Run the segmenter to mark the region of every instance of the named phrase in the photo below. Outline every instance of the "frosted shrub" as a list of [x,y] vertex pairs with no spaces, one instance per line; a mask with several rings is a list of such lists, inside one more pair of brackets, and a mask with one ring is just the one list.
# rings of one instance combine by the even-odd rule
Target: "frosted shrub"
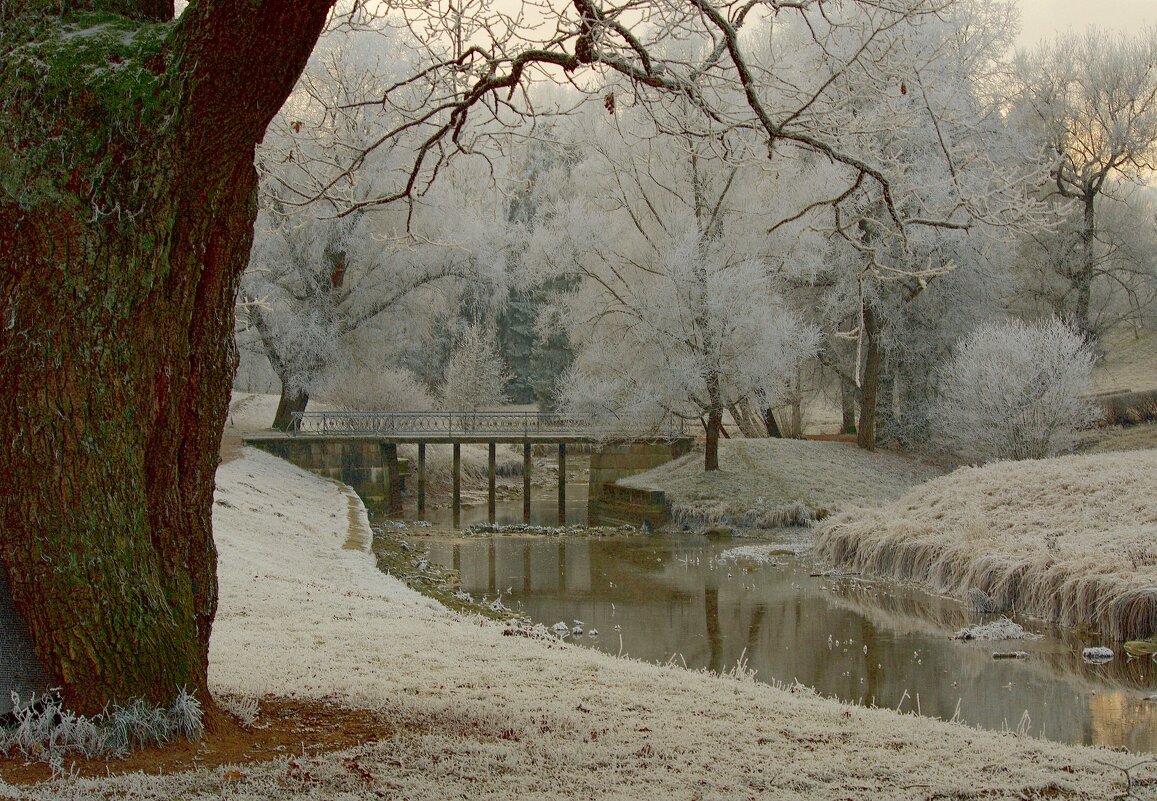
[[505,365],[500,355],[492,333],[476,323],[466,329],[457,339],[445,369],[443,381],[440,388],[443,407],[452,411],[473,410],[500,405],[506,402],[505,389],[508,377]]
[[1089,397],[1094,354],[1080,336],[1056,319],[1027,324],[1018,321],[986,323],[959,343],[952,358],[939,375],[939,396],[933,407],[934,427],[940,441],[964,456],[983,460],[1044,458],[1070,448],[1076,431],[1094,423],[1099,418],[1099,408]]
[[317,394],[317,398],[338,408],[355,411],[384,412],[429,411],[435,407],[435,401],[418,377],[405,368],[369,369],[350,365],[329,374]]

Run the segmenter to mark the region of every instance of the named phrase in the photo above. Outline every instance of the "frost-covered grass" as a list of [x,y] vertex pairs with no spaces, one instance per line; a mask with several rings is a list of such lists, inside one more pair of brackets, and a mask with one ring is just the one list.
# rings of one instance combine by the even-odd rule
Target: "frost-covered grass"
[[977,468],[963,468],[917,488],[893,502],[879,507],[855,509],[819,524],[817,555],[839,566],[872,574],[920,582],[938,592],[964,598],[977,589],[989,594],[999,609],[1012,609],[1067,625],[1093,624],[1115,639],[1141,639],[1157,633],[1157,493],[1153,492],[1157,466],[1157,449],[999,463]]
[[[364,541],[365,512],[348,517],[349,496],[339,487],[249,448],[219,469],[215,529],[220,555],[220,608],[211,646],[211,686],[217,696],[254,697],[264,693],[319,699],[386,712],[392,724],[380,740],[337,754],[297,753],[266,763],[177,773],[59,780],[29,789],[0,785],[0,797],[45,801],[115,797],[168,801],[234,798],[250,801],[403,798],[419,801],[430,799],[713,798],[882,799],[1063,797],[1073,799],[1107,798],[1123,786],[1123,774],[1097,760],[1128,766],[1137,757],[986,731],[822,699],[807,690],[756,683],[741,663],[721,677],[622,659],[548,638],[504,636],[505,625],[451,613],[375,570],[369,553],[350,544]],[[1134,781],[1155,776],[1151,766],[1133,770]]]
[[130,748],[161,745],[178,736],[198,739],[204,731],[202,710],[197,698],[181,688],[169,708],[154,707],[140,699],[125,705],[115,705],[93,717],[78,715],[66,708],[60,696],[55,694],[29,699],[24,703],[14,692],[12,726],[0,728],[0,753],[10,756],[18,754],[31,760],[48,762],[57,773],[67,756],[115,758],[125,755]]
[[662,489],[672,506],[675,521],[695,528],[720,523],[745,527],[769,527],[804,524],[814,517],[861,502],[894,499],[915,484],[937,475],[938,471],[896,454],[867,452],[850,443],[767,438],[726,440],[720,443],[720,471],[704,473],[702,452],[693,453],[647,472],[621,480],[623,485]]
[[1135,330],[1131,328],[1123,328],[1107,332],[1100,341],[1105,352],[1104,356],[1093,369],[1093,382],[1096,392],[1137,391],[1157,388],[1157,330],[1151,329]]

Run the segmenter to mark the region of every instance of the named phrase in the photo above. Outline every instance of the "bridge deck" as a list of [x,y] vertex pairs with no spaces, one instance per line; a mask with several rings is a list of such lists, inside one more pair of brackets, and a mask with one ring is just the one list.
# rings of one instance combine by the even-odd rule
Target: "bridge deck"
[[434,444],[555,442],[562,443],[659,440],[681,437],[684,433],[681,421],[649,425],[639,420],[624,420],[608,425],[577,416],[534,412],[405,412],[393,413],[325,411],[294,413],[289,435],[297,437],[320,437],[389,443],[419,443]]
[[290,433],[270,431],[245,434],[244,441],[307,440],[323,440],[329,442],[378,442],[384,444],[447,444],[516,444],[597,443],[623,441],[652,441],[665,440],[680,437],[664,435],[638,436],[604,436],[583,433],[563,432],[504,433],[500,432],[482,433],[411,432],[403,433],[370,432],[358,433],[336,433],[314,432]]
[[630,450],[652,442],[670,449],[671,459],[679,444],[691,442],[678,425],[661,432],[625,422],[619,431],[595,425],[580,418],[528,413],[412,413],[386,414],[343,412],[295,413],[292,431],[252,433],[244,437],[244,441],[294,463],[351,484],[360,479],[363,493],[368,485],[382,489],[390,515],[402,514],[403,480],[397,445],[417,444],[416,497],[419,518],[424,513],[426,498],[426,445],[450,445],[453,449],[452,465],[453,525],[459,527],[461,504],[461,444],[488,444],[488,521],[494,523],[496,505],[496,448],[499,443],[522,444],[523,520],[529,523],[533,445],[540,443],[558,446],[558,525],[565,525],[567,444],[594,443],[603,446],[629,444]]

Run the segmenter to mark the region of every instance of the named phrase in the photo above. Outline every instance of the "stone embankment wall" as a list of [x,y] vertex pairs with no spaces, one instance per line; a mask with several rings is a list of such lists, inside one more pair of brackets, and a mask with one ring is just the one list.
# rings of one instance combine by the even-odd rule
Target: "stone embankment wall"
[[318,475],[337,480],[350,486],[366,503],[385,502],[387,495],[382,444],[375,441],[309,439],[305,438],[267,438],[251,437],[246,439],[246,444],[260,449]]
[[591,525],[629,524],[639,526],[647,523],[654,529],[670,520],[670,510],[662,491],[619,486],[615,482],[619,479],[641,473],[689,453],[693,446],[693,440],[689,437],[651,442],[606,443],[592,452],[590,466],[588,516]]

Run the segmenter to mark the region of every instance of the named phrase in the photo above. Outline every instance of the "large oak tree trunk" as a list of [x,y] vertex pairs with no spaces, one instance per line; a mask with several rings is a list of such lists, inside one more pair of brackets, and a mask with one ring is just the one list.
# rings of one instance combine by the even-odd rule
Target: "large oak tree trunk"
[[[0,558],[8,575],[14,605],[28,624],[37,654],[74,709],[88,714],[135,697],[166,705],[182,685],[210,704],[206,683],[209,634],[217,603],[216,557],[211,530],[213,481],[235,363],[232,341],[234,295],[248,256],[255,210],[254,147],[295,82],[324,23],[331,0],[205,0],[192,4],[179,22],[144,29],[139,21],[164,16],[156,2],[90,2],[65,8],[65,13],[111,10],[128,16],[112,25],[129,33],[108,38],[60,36],[59,3],[28,0],[3,20],[0,53],[10,53],[41,35],[52,42],[38,76],[26,61],[6,74],[0,124],[0,162],[28,167],[17,190],[0,193],[0,315],[0,472],[7,482],[0,500]],[[132,93],[74,80],[64,73],[83,37],[85,47],[108,46],[107,61],[140,71]],[[134,64],[118,48],[144,40],[157,43]]]

